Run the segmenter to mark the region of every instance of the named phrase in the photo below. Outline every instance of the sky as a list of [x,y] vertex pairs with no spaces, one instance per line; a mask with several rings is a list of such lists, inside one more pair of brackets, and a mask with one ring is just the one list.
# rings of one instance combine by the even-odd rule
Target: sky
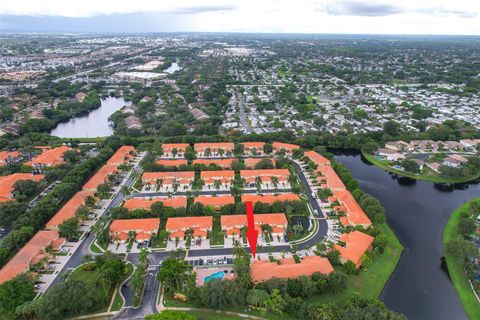
[[288,0],[144,0],[5,0],[0,2],[0,32],[251,32],[274,33],[329,33],[352,34],[430,34],[453,35],[480,35],[480,0]]

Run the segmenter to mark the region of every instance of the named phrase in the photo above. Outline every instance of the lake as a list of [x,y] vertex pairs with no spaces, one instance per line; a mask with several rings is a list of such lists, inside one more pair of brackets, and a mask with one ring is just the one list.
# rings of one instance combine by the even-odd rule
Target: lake
[[452,187],[397,177],[369,164],[359,155],[336,154],[336,160],[346,165],[363,190],[377,198],[385,208],[389,224],[405,248],[400,263],[384,289],[381,298],[390,309],[403,313],[408,319],[437,320],[442,319],[449,320],[454,319],[458,320],[467,319],[455,290],[447,274],[441,268],[443,230],[449,217],[454,210],[465,202],[480,195],[480,183],[456,185]]
[[127,102],[122,98],[109,97],[101,100],[101,106],[98,108],[92,111],[87,115],[73,118],[66,122],[58,124],[50,133],[51,135],[66,138],[80,138],[103,137],[109,136],[113,134],[113,128],[108,120],[108,119],[112,114],[126,105],[130,105],[132,102]]

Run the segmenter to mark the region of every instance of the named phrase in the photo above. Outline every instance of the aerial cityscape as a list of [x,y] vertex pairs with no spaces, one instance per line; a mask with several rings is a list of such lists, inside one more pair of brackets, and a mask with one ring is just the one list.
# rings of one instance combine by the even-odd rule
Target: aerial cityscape
[[[66,4],[55,0],[40,2],[21,0],[0,6],[0,319],[140,319],[155,320],[266,319],[357,320],[384,319],[480,319],[480,29],[478,4],[423,1],[397,4],[392,1],[301,1],[305,6],[265,1],[252,14],[250,1],[240,4],[228,1],[171,2],[113,1]],[[375,28],[387,18],[392,23],[383,30]],[[278,21],[290,13],[292,18],[282,24]]]

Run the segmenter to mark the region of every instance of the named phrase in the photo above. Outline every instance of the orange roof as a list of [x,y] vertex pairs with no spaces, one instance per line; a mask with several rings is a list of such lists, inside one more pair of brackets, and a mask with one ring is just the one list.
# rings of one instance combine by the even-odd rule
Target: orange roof
[[229,150],[233,150],[234,148],[234,143],[226,142],[211,142],[207,143],[195,143],[193,148],[197,151],[203,151],[206,149],[216,150],[218,149]]
[[162,202],[165,207],[169,207],[178,208],[187,206],[187,197],[177,197],[171,198],[159,197],[149,199],[143,198],[134,198],[126,200],[124,204],[124,207],[130,210],[139,209],[144,209],[149,210],[152,204],[158,202]]
[[300,197],[296,194],[290,193],[286,193],[288,194],[270,195],[262,195],[246,194],[242,196],[242,202],[252,201],[253,205],[257,202],[271,204],[278,201],[299,201]]
[[107,162],[107,164],[112,164],[119,165],[124,163],[126,157],[129,157],[131,151],[135,152],[135,148],[132,146],[121,146],[115,153]]
[[230,204],[234,204],[235,200],[233,196],[219,196],[215,197],[209,196],[199,196],[194,199],[194,203],[200,203],[205,206],[221,207]]
[[20,180],[30,180],[39,181],[43,179],[45,175],[33,175],[30,173],[16,173],[6,176],[0,176],[0,203],[14,200],[12,192],[13,192],[13,187],[16,182]]
[[38,231],[20,250],[0,271],[0,284],[11,279],[20,274],[29,270],[30,264],[31,262],[36,260],[35,257],[40,254],[41,255],[43,250],[51,244],[56,248],[66,240],[56,241],[60,239],[57,231]]
[[177,167],[181,165],[188,165],[188,160],[184,159],[181,159],[169,160],[162,159],[155,162],[159,165],[162,165],[168,167]]
[[263,160],[267,159],[271,161],[274,167],[275,165],[275,159],[271,158],[244,158],[244,163],[247,168],[251,168],[253,169],[257,163],[261,162]]
[[371,221],[354,198],[349,191],[345,190],[339,190],[333,192],[333,197],[337,199],[340,203],[346,210],[340,210],[342,211],[346,211],[346,215],[349,223],[345,226],[351,225],[355,226],[360,225],[367,227],[371,225]]
[[234,174],[235,174],[233,170],[218,170],[216,171],[202,171],[201,174],[201,178],[204,179],[234,179]]
[[32,166],[38,164],[42,164],[46,166],[55,166],[64,163],[63,154],[67,151],[73,150],[71,147],[65,146],[55,148],[51,149],[44,149],[41,154],[35,157],[30,161],[26,162],[25,165]]
[[323,274],[331,274],[334,270],[328,259],[320,256],[307,256],[299,263],[295,263],[295,259],[291,258],[280,259],[280,265],[275,262],[271,262],[268,260],[254,261],[250,266],[251,275],[254,282],[259,282],[268,280],[272,278],[280,278],[285,279],[290,278],[294,278],[305,275],[305,276],[309,276],[316,272],[319,272]]
[[197,159],[193,160],[193,165],[198,164],[202,164],[208,166],[211,164],[214,164],[222,168],[230,168],[233,161],[234,161],[238,160],[234,158],[228,158],[226,159]]
[[303,153],[306,156],[317,165],[328,165],[330,164],[330,160],[324,157],[316,152],[312,151],[307,151]]
[[46,228],[51,229],[56,228],[62,223],[70,218],[74,217],[78,209],[85,203],[85,199],[90,196],[94,196],[94,192],[92,191],[83,190],[78,192],[58,211],[50,220],[46,225]]
[[252,149],[254,148],[258,150],[262,150],[263,152],[263,148],[265,144],[265,142],[242,142],[241,144],[243,145],[245,149]]
[[174,143],[170,144],[162,144],[161,146],[164,152],[166,151],[170,151],[174,149],[176,149],[179,151],[184,151],[187,147],[188,149],[189,144],[187,143]]
[[256,170],[240,170],[240,175],[242,178],[249,177],[255,177],[260,176],[258,177],[267,176],[283,176],[287,177],[290,176],[290,171],[287,169],[260,169]]
[[200,216],[198,217],[176,217],[168,218],[166,225],[166,230],[170,232],[175,232],[179,230],[185,230],[197,228],[212,230],[213,218],[210,216]]
[[155,181],[158,179],[188,179],[193,180],[195,176],[195,172],[193,171],[179,171],[175,172],[171,171],[173,172],[145,172],[142,177],[143,182],[144,181]]
[[112,164],[106,164],[100,168],[87,182],[83,187],[84,190],[96,190],[97,187],[102,184],[105,183],[108,176],[115,173],[117,171],[118,165]]
[[358,268],[362,263],[362,258],[366,251],[370,250],[375,237],[373,237],[362,232],[356,230],[347,234],[342,234],[339,240],[345,243],[345,247],[340,246],[336,244],[334,247],[340,252],[340,257],[343,264],[349,260],[353,262]]
[[130,231],[134,231],[138,233],[143,232],[150,233],[154,233],[158,231],[160,223],[160,218],[147,218],[145,219],[133,219],[117,220],[113,220],[110,226],[110,231],[113,233],[127,233]]
[[[281,227],[280,234],[289,223],[284,213],[271,213],[269,214],[254,214],[255,225],[255,229],[261,232],[261,226],[264,224],[277,227]],[[241,214],[237,215],[221,215],[221,222],[222,230],[227,230],[227,234],[231,234],[230,230],[232,229],[237,230],[247,225],[247,221],[246,214]]]
[[330,166],[319,166],[316,171],[322,173],[322,177],[318,177],[318,181],[325,180],[325,184],[324,187],[329,188],[332,190],[345,190],[346,188],[342,181],[337,175],[333,168]]
[[0,151],[0,166],[4,166],[9,158],[15,159],[20,157],[20,153],[17,151],[10,152],[6,151]]
[[293,144],[278,142],[274,142],[272,145],[273,149],[275,150],[279,150],[284,149],[288,151],[292,151],[296,149],[298,149],[301,147],[298,145]]

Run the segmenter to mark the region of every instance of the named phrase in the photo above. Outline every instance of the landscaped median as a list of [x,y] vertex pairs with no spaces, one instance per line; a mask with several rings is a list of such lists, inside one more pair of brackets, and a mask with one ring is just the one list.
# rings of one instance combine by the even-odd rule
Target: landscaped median
[[384,170],[395,174],[413,179],[428,181],[435,183],[463,183],[476,180],[480,178],[480,169],[476,174],[465,177],[456,178],[452,177],[443,177],[429,168],[426,168],[424,173],[418,174],[396,169],[389,165],[389,161],[379,159],[374,156],[362,150],[362,154],[368,162]]
[[480,197],[466,203],[453,212],[446,225],[443,236],[443,242],[445,250],[444,257],[445,257],[450,277],[455,287],[461,301],[464,309],[470,319],[480,319],[480,303],[476,296],[465,272],[463,259],[459,258],[452,250],[448,250],[448,244],[459,240],[463,240],[463,237],[459,230],[460,221],[464,215],[468,213],[468,211],[472,204],[476,203],[480,206]]

